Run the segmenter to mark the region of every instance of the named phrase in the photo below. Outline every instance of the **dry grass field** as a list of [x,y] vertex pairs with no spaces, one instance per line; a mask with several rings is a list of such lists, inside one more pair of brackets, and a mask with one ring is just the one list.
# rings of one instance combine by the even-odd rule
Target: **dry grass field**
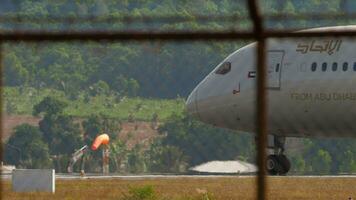
[[[77,200],[100,199],[109,199],[138,200],[142,199],[157,200],[164,200],[168,199],[179,200],[211,200],[220,199],[224,200],[255,199],[255,179],[243,177],[225,178],[188,178],[166,179],[125,180],[118,179],[100,180],[56,180],[56,194],[40,193],[15,193],[11,191],[11,181],[4,181],[2,187],[2,199],[22,199],[70,199]],[[330,199],[341,200],[356,199],[356,178],[326,178],[274,177],[268,179],[269,186],[268,199],[291,199],[295,200],[306,199],[319,200]],[[132,196],[132,192],[139,188],[143,188],[150,185],[153,190],[154,195],[147,198],[140,198]]]

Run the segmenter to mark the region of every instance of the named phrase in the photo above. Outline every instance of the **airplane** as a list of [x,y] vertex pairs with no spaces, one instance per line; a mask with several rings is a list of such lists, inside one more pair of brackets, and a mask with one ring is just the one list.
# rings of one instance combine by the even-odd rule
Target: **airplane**
[[[290,169],[291,165],[284,153],[286,137],[356,137],[356,86],[356,42],[350,37],[329,37],[317,38],[312,38],[286,39],[268,39],[266,48],[267,86],[266,85],[268,104],[268,128],[267,132],[269,135],[268,148],[274,152],[267,156],[266,171],[272,175],[286,175]],[[189,114],[202,122],[219,127],[245,132],[252,133],[256,130],[255,126],[256,108],[256,75],[256,43],[252,43],[235,51],[226,58],[196,86],[186,100],[186,108]],[[301,31],[329,31],[356,30],[356,26],[335,26],[309,29]]]

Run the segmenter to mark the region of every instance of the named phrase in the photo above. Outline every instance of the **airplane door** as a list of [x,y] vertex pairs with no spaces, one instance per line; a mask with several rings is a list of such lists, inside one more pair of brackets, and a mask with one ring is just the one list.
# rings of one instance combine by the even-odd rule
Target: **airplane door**
[[275,51],[271,50],[273,51],[268,51],[267,56],[267,69],[268,87],[266,88],[273,89],[280,89],[281,85],[280,83],[281,77],[282,65],[283,61],[284,51],[277,50]]

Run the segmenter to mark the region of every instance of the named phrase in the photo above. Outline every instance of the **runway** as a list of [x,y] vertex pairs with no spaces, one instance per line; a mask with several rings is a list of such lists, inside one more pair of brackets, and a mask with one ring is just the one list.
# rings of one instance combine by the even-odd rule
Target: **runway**
[[[103,180],[107,179],[130,180],[144,180],[167,179],[178,179],[182,178],[187,179],[208,179],[229,178],[237,178],[241,179],[258,177],[255,175],[184,175],[162,174],[156,174],[134,175],[125,175],[111,174],[107,175],[95,174],[85,174],[83,177],[79,174],[64,174],[58,173],[60,174],[56,174],[56,180],[86,180],[91,179],[98,180],[103,179]],[[269,178],[293,178],[314,179],[337,179],[341,178],[356,179],[356,173],[351,175],[300,175],[278,176],[266,176]],[[7,180],[11,179],[11,174],[1,174],[1,180]]]

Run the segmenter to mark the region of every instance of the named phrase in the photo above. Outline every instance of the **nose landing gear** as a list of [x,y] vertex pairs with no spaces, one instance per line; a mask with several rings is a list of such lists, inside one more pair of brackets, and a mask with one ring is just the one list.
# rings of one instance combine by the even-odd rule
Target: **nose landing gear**
[[286,175],[290,169],[291,166],[289,161],[287,157],[286,156],[282,154],[280,155],[276,155],[272,154],[267,157],[267,170],[270,175]]
[[266,164],[267,172],[271,175],[286,175],[289,171],[291,167],[290,161],[288,159],[283,153],[284,153],[285,139],[285,137],[275,136],[273,136],[273,142],[272,146],[267,147],[274,150],[273,151],[274,153],[267,156]]

